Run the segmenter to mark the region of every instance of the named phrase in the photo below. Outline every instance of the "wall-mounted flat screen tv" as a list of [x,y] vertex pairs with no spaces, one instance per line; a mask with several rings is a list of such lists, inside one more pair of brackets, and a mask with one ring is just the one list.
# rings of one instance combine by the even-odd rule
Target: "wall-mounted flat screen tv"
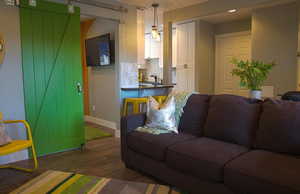
[[112,65],[114,62],[113,57],[114,59],[114,42],[110,40],[110,34],[107,34],[92,38],[86,40],[86,55],[87,65],[90,66],[105,66]]

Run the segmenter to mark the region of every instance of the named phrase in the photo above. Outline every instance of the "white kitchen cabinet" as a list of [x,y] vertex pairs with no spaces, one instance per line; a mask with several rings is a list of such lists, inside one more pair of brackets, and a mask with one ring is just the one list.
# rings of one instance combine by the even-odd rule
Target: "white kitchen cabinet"
[[163,33],[161,33],[160,49],[159,63],[159,67],[162,68],[163,68]]
[[175,69],[177,62],[177,33],[176,29],[173,29],[172,32],[172,67],[174,67]]
[[151,40],[151,45],[150,49],[151,47],[150,54],[151,58],[160,58],[160,52],[161,48],[160,41],[159,41],[152,39]]
[[150,53],[151,43],[151,34],[145,34],[145,59],[151,58],[151,53],[150,55],[151,51]]
[[160,58],[161,52],[161,41],[159,41],[152,39],[151,34],[145,34],[145,57],[146,59],[153,58]]

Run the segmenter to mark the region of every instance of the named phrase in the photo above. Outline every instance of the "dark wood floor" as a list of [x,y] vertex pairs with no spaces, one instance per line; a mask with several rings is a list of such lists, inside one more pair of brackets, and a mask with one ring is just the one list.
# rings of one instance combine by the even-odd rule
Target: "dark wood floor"
[[[83,151],[79,150],[70,151],[51,155],[42,157],[39,158],[39,169],[33,173],[27,173],[9,169],[0,169],[0,193],[7,193],[15,189],[34,177],[50,169],[70,172],[74,172],[88,175],[114,178],[124,180],[151,183],[155,183],[155,180],[152,179],[135,171],[126,168],[121,160],[120,153],[120,138],[109,137],[109,138],[100,139],[87,142],[85,149]],[[28,160],[15,163],[19,165],[26,166],[31,164]]]

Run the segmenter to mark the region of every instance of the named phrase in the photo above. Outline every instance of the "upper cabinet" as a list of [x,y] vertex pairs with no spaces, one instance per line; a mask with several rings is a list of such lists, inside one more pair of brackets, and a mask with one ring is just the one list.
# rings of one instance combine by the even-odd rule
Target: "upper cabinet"
[[150,56],[150,52],[151,48],[150,49],[151,45],[151,35],[149,34],[145,34],[145,45],[144,43],[145,47],[144,48],[145,52],[145,56],[144,54],[145,58],[146,59],[150,58],[151,54]]
[[151,34],[145,34],[145,57],[146,59],[153,58],[160,58],[161,52],[161,42],[163,41],[159,41],[152,39]]
[[177,32],[175,28],[172,30],[172,67],[174,67],[175,69],[177,62]]
[[162,68],[163,68],[163,39],[164,41],[163,37],[163,33],[161,33],[160,49],[159,67]]

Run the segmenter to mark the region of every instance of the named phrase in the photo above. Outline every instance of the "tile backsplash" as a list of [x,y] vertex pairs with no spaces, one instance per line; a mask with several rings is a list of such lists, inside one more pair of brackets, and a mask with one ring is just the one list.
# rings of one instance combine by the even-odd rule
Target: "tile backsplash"
[[121,77],[120,79],[121,87],[138,87],[138,69],[136,64],[130,63],[121,63],[120,65]]

